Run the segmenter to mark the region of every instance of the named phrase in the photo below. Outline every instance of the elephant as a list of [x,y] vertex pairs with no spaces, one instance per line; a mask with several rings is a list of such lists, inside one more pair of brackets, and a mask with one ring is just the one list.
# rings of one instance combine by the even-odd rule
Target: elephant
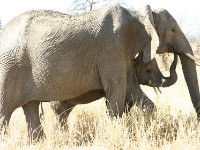
[[[138,82],[139,84],[146,85],[153,87],[168,87],[174,84],[177,80],[176,66],[177,64],[177,54],[174,54],[174,58],[173,62],[170,67],[170,76],[168,77],[164,77],[160,71],[157,62],[155,58],[150,61],[147,63],[142,62],[143,54],[141,53],[133,60],[134,62],[135,74]],[[94,90],[96,91],[91,91],[87,93],[73,99],[64,101],[54,101],[50,102],[50,106],[56,115],[61,127],[66,127],[66,121],[68,117],[68,116],[74,107],[78,104],[83,104],[97,100],[103,97],[106,97],[105,92],[102,90]],[[124,109],[130,111],[131,107],[135,104],[140,107],[140,101],[129,100],[125,105]],[[108,103],[105,104],[108,105]]]
[[172,85],[176,82],[178,77],[176,71],[177,59],[177,55],[178,54],[174,53],[174,58],[173,62],[170,67],[170,76],[168,77],[164,77],[161,72],[158,66],[157,62],[155,58],[150,61],[147,63],[142,62],[142,58],[143,54],[142,53],[139,55],[134,60],[134,68],[137,80],[139,84],[146,85],[153,87],[168,87]]
[[158,10],[152,10],[149,5],[144,6],[141,10],[136,11],[127,9],[118,5],[110,5],[94,11],[86,13],[73,15],[68,15],[59,12],[47,10],[35,10],[24,13],[12,19],[3,29],[0,35],[0,110],[0,126],[8,125],[12,112],[17,108],[22,106],[25,114],[29,132],[33,139],[38,139],[42,137],[43,132],[39,118],[39,106],[40,102],[45,102],[70,100],[93,91],[103,90],[109,103],[108,109],[111,116],[122,116],[125,103],[132,99],[140,101],[142,107],[152,111],[154,110],[155,106],[151,100],[143,93],[136,78],[134,65],[132,61],[138,53],[143,52],[143,62],[149,62],[155,57],[156,53],[178,53],[181,60],[184,74],[193,104],[198,116],[200,116],[200,108],[199,103],[200,97],[194,56],[188,41],[175,20],[168,11],[164,9]]

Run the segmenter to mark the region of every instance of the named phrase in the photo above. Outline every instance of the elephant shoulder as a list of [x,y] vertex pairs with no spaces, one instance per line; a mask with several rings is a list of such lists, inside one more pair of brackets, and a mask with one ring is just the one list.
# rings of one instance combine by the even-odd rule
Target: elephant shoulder
[[115,20],[119,19],[117,20],[127,19],[131,16],[129,12],[130,11],[125,8],[117,4],[113,4],[115,5],[112,5],[106,8],[103,8],[104,11],[101,12],[104,13],[105,16],[110,15],[112,16],[114,20]]
[[127,9],[117,4],[113,4],[115,5],[111,5],[107,7],[103,8],[100,10],[98,11],[102,13],[101,14],[100,16],[103,18],[103,22],[106,23],[106,22],[111,25],[112,22],[113,31],[115,32],[115,33],[122,30],[129,22],[131,20],[130,17],[132,17]]

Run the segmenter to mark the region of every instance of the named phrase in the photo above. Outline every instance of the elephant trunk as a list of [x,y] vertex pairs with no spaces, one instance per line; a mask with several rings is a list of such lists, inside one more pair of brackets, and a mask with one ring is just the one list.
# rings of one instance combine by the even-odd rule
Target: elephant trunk
[[191,100],[196,111],[198,117],[200,117],[200,95],[199,90],[198,79],[197,74],[195,61],[190,58],[185,54],[190,53],[188,54],[193,55],[193,52],[188,40],[187,39],[182,32],[182,35],[178,36],[175,41],[176,42],[175,49],[175,50],[179,55],[181,61],[182,67],[183,72],[185,80],[186,80],[187,86],[190,94]]
[[196,67],[195,62],[187,57],[184,53],[180,53],[179,56],[181,61],[183,73],[188,87],[191,99],[194,107],[196,111],[198,117],[200,117],[200,98],[198,82]]
[[170,68],[170,76],[168,77],[164,77],[163,75],[162,80],[163,80],[161,86],[159,87],[168,87],[174,84],[174,82],[175,84],[178,78],[176,71],[177,59],[177,54],[174,54],[174,60]]
[[177,54],[174,54],[174,59],[172,64],[170,68],[170,76],[168,77],[163,77],[163,81],[164,81],[162,85],[160,86],[163,87],[168,87],[172,85],[176,82],[178,77],[177,76],[176,70],[177,60]]

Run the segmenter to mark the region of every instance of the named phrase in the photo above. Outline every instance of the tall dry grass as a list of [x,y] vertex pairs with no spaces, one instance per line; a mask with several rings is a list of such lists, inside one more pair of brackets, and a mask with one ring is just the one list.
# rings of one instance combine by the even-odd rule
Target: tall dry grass
[[10,150],[17,149],[44,149],[48,150],[73,149],[112,150],[118,149],[123,150],[128,150],[145,149],[149,150],[164,149],[179,149],[183,150],[194,149],[200,149],[200,126],[196,119],[196,115],[190,99],[189,95],[180,66],[178,68],[178,82],[170,88],[162,88],[162,94],[156,95],[152,88],[144,86],[141,87],[145,92],[154,102],[158,109],[153,118],[145,118],[140,109],[134,107],[129,114],[125,115],[121,118],[110,119],[106,111],[104,99],[85,105],[80,105],[74,108],[69,117],[68,122],[68,129],[60,129],[55,116],[48,104],[44,104],[44,117],[42,120],[42,125],[46,134],[46,138],[37,143],[32,142],[28,142],[25,119],[22,109],[18,109],[13,113],[7,134],[5,136],[2,131],[0,138],[0,149]]

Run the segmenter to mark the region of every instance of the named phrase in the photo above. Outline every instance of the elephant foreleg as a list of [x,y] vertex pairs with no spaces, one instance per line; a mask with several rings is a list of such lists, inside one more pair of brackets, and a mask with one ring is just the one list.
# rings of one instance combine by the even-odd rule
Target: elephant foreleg
[[[141,109],[141,110],[149,115],[151,115],[156,111],[156,107],[154,103],[150,100],[142,90],[139,85],[138,86],[135,90],[135,88],[131,90],[131,91],[127,93],[125,107],[125,111],[128,112],[129,112],[133,105],[135,105]],[[137,84],[135,85],[136,87],[137,85]]]
[[[129,112],[133,105],[135,104],[144,111],[148,113],[147,114],[151,115],[156,110],[156,106],[154,104],[146,95],[142,90],[139,84],[135,74],[134,69],[130,69],[128,73],[127,90],[126,96],[126,100],[125,107],[128,112]],[[133,68],[133,65],[132,67],[129,68]]]
[[107,104],[107,106],[110,116],[114,116],[117,117],[117,116],[121,117],[124,111],[124,107],[125,101],[126,92],[125,89],[122,88],[126,86],[124,85],[123,85],[119,83],[119,84],[116,85],[112,85],[106,93],[106,97],[108,101]]
[[151,115],[156,111],[156,107],[152,101],[145,95],[142,96],[144,97],[140,97],[136,98],[136,105],[143,110],[143,111],[149,115]]
[[28,132],[30,136],[28,137],[30,137],[34,140],[38,140],[42,138],[43,138],[44,134],[39,117],[39,106],[40,102],[36,102],[32,101],[33,102],[29,102],[23,105],[22,108],[23,108],[26,119],[26,120],[28,127]]

